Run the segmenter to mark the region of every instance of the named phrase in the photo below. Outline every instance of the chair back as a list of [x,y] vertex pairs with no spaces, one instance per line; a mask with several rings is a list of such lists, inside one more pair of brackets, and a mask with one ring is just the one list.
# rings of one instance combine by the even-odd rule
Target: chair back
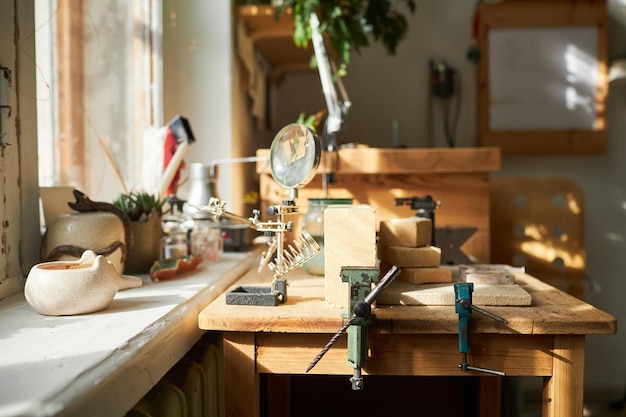
[[580,187],[574,180],[563,178],[527,177],[529,178],[492,178],[490,182],[490,232],[491,262],[507,264],[525,268],[526,272],[542,280],[579,298],[583,298],[585,271],[584,222],[584,196]]

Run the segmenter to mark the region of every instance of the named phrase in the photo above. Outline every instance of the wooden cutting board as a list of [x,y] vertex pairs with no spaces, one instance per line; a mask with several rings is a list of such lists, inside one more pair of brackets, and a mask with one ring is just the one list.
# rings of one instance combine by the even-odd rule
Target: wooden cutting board
[[[413,284],[396,280],[378,296],[377,304],[382,305],[455,305],[454,283],[436,284]],[[532,298],[530,294],[517,284],[504,285],[482,284],[474,284],[472,299],[473,304],[484,306],[531,306]]]

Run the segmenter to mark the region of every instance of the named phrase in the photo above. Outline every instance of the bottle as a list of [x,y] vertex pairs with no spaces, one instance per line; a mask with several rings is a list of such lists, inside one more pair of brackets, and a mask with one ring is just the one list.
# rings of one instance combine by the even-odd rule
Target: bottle
[[303,265],[304,270],[310,274],[317,275],[324,275],[325,271],[324,256],[324,210],[330,205],[339,205],[337,204],[349,205],[353,203],[353,198],[308,198],[309,207],[308,210],[303,216],[302,221],[302,229],[307,231],[316,241],[320,245],[321,251],[315,256]]

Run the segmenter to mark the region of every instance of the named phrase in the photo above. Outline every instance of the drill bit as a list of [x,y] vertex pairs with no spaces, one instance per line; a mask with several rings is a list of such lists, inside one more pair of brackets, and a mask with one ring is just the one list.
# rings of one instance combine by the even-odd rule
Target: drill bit
[[330,340],[318,354],[310,364],[306,370],[306,374],[307,373],[316,366],[316,365],[328,351],[332,346],[347,330],[354,322],[358,318],[355,313],[344,325]]
[[401,271],[397,266],[393,265],[391,269],[387,273],[380,281],[376,287],[366,296],[362,302],[357,302],[353,308],[354,314],[331,339],[318,354],[308,367],[306,371],[308,373],[322,358],[343,333],[344,334],[351,325],[360,317],[365,317],[369,314],[370,308],[373,303],[383,290],[398,276]]

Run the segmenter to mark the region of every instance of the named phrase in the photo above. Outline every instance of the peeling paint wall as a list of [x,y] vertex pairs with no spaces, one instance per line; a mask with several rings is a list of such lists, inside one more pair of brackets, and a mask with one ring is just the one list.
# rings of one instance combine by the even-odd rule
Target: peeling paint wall
[[3,75],[10,73],[10,79],[2,85],[7,91],[0,93],[0,97],[5,95],[2,112],[5,116],[2,120],[2,146],[0,146],[0,299],[22,290],[26,275],[32,265],[36,262],[41,238],[39,223],[36,134],[36,97],[34,51],[34,1],[0,0],[0,39],[12,41],[0,43],[0,66],[5,68]]

